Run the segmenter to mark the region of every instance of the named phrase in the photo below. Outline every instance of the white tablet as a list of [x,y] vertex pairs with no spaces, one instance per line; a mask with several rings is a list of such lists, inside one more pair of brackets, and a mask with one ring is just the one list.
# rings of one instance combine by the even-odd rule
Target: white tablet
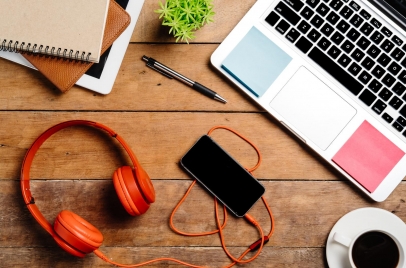
[[[75,84],[96,92],[103,94],[107,94],[111,92],[115,80],[126,51],[135,26],[144,2],[144,0],[116,0],[116,2],[128,12],[131,18],[131,23],[126,29],[116,40],[113,44],[100,58],[99,63],[95,63]],[[31,68],[36,69],[33,65],[22,56],[20,54],[11,52],[0,51],[0,57],[4,58]]]

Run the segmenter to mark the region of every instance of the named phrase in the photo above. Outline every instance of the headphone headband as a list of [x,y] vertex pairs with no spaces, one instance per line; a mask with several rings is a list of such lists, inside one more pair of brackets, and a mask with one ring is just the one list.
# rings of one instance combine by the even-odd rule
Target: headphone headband
[[57,132],[68,127],[82,125],[94,127],[102,130],[106,132],[120,143],[130,157],[136,173],[142,176],[148,176],[139,163],[135,155],[125,141],[114,131],[110,128],[102,124],[96,122],[84,120],[72,120],[70,121],[62,122],[50,128],[43,133],[36,139],[27,152],[23,161],[20,178],[21,187],[22,193],[25,203],[33,216],[47,232],[51,234],[55,239],[55,233],[50,223],[45,218],[36,206],[30,190],[30,177],[29,177],[31,165],[36,153],[42,144],[50,137]]

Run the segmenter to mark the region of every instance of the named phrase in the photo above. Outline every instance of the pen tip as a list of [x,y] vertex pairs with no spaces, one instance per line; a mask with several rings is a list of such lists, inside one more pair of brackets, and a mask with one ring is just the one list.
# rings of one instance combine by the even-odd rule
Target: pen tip
[[150,58],[145,55],[143,55],[142,58],[142,60],[148,62],[149,59]]
[[221,95],[216,94],[214,98],[215,99],[219,101],[225,103],[223,104],[227,103],[227,100],[220,96]]

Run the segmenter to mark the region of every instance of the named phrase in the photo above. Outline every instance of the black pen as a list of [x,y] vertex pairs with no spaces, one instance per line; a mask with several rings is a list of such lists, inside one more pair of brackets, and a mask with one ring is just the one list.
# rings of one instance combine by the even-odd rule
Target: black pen
[[142,58],[143,61],[147,62],[146,65],[151,68],[165,76],[171,79],[175,78],[180,81],[188,85],[199,92],[209,97],[224,103],[228,102],[222,97],[215,92],[197,82],[193,81],[162,64],[150,57],[148,57],[144,55]]

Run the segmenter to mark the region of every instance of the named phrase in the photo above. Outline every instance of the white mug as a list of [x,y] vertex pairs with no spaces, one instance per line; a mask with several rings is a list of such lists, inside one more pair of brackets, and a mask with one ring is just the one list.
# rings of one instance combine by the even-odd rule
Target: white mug
[[357,268],[357,267],[354,262],[352,254],[353,250],[353,247],[358,238],[363,235],[370,232],[379,232],[385,234],[391,238],[395,242],[399,252],[399,258],[398,263],[396,267],[399,268],[404,268],[405,254],[405,253],[401,245],[396,237],[392,234],[390,232],[376,229],[368,229],[359,233],[354,237],[353,238],[349,238],[344,235],[337,232],[333,234],[333,240],[347,247],[348,247],[348,257],[352,267]]

